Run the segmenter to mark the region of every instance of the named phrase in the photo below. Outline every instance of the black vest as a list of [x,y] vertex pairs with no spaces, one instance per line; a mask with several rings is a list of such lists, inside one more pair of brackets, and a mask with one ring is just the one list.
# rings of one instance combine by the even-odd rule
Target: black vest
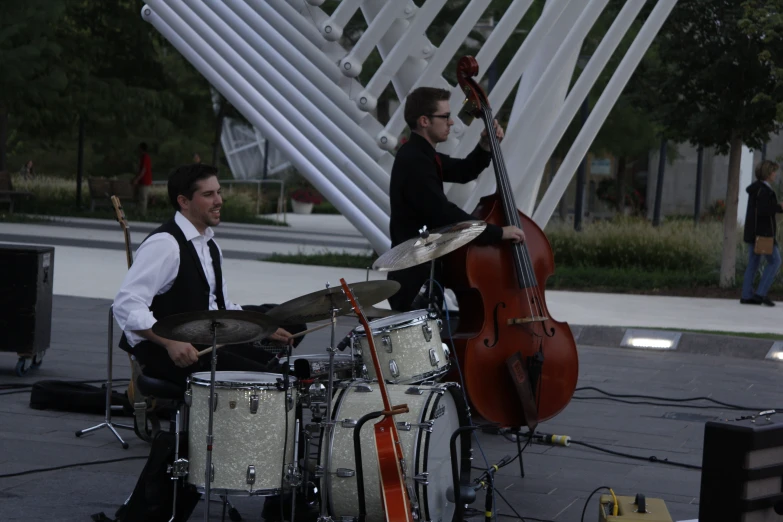
[[[192,242],[187,241],[182,231],[173,218],[150,233],[145,240],[158,233],[170,233],[178,243],[180,251],[180,260],[177,275],[170,289],[165,292],[154,297],[150,308],[156,320],[160,320],[171,315],[182,313],[208,310],[210,290],[207,278],[196,250]],[[216,282],[215,292],[218,308],[223,311],[225,307],[224,297],[222,291],[222,274],[219,251],[214,241],[210,240],[208,244]],[[123,332],[119,345],[123,350],[133,353],[133,348],[129,344]]]

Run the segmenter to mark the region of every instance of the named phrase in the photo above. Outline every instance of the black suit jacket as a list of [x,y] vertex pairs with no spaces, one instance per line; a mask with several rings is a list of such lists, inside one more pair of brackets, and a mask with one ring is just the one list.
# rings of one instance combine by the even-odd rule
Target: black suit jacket
[[[391,174],[390,187],[390,236],[394,247],[418,235],[418,231],[424,226],[431,230],[462,221],[476,219],[446,198],[443,187],[443,182],[465,183],[475,180],[482,171],[488,167],[492,156],[478,146],[465,159],[457,159],[436,152],[428,141],[416,133],[412,133],[409,141],[400,147],[396,155]],[[429,278],[430,263],[388,273],[388,279],[398,281],[402,287],[389,301],[393,309],[399,311],[408,311],[422,284]],[[491,244],[502,241],[502,227],[488,224],[486,229],[474,241],[478,244]],[[436,267],[435,279],[440,279],[440,269]],[[437,155],[442,167],[438,168]]]

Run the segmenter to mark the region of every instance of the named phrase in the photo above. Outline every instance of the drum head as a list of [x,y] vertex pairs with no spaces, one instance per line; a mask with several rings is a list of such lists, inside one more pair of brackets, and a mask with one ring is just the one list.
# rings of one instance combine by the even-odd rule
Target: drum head
[[[275,386],[279,380],[283,378],[282,374],[261,372],[233,371],[215,371],[215,384],[224,387],[271,386]],[[210,382],[211,372],[195,372],[190,376],[190,380],[194,385],[209,386]],[[295,378],[289,375],[289,382],[295,382]]]

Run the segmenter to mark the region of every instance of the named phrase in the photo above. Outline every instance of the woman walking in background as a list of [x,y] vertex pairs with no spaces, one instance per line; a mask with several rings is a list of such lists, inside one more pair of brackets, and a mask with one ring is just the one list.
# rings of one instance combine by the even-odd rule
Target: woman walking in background
[[[779,167],[777,163],[766,160],[757,165],[755,171],[756,181],[747,187],[748,199],[744,228],[744,235],[743,239],[748,248],[748,262],[744,276],[740,303],[775,306],[774,302],[766,296],[781,265],[781,256],[776,238],[776,214],[783,212],[783,207],[778,203],[776,194],[771,184],[775,180]],[[771,253],[756,253],[757,238],[772,238],[772,246]],[[762,257],[766,259],[766,266],[763,272],[756,291],[753,291],[753,282]]]

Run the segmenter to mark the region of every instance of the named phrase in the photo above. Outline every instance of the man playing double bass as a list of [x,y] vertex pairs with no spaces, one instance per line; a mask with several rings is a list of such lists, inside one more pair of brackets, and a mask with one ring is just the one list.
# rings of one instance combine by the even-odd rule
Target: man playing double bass
[[[453,121],[449,105],[450,94],[447,90],[429,87],[420,87],[411,92],[406,99],[404,117],[411,131],[410,139],[399,148],[392,168],[390,186],[390,202],[391,206],[390,229],[392,248],[418,235],[422,227],[432,230],[462,221],[474,220],[472,216],[447,199],[443,187],[443,182],[466,183],[474,180],[490,165],[489,140],[485,129],[479,144],[465,159],[458,159],[436,152],[436,144],[447,141]],[[426,301],[416,296],[430,275],[430,263],[388,273],[388,278],[401,283],[401,289],[388,300],[393,310],[403,312],[426,307]],[[487,224],[486,229],[474,240],[477,244],[486,245],[508,240],[516,242],[525,241],[524,232],[517,227]],[[495,120],[495,129],[498,140],[503,139],[503,130]],[[436,260],[435,280],[440,279],[440,266]]]

